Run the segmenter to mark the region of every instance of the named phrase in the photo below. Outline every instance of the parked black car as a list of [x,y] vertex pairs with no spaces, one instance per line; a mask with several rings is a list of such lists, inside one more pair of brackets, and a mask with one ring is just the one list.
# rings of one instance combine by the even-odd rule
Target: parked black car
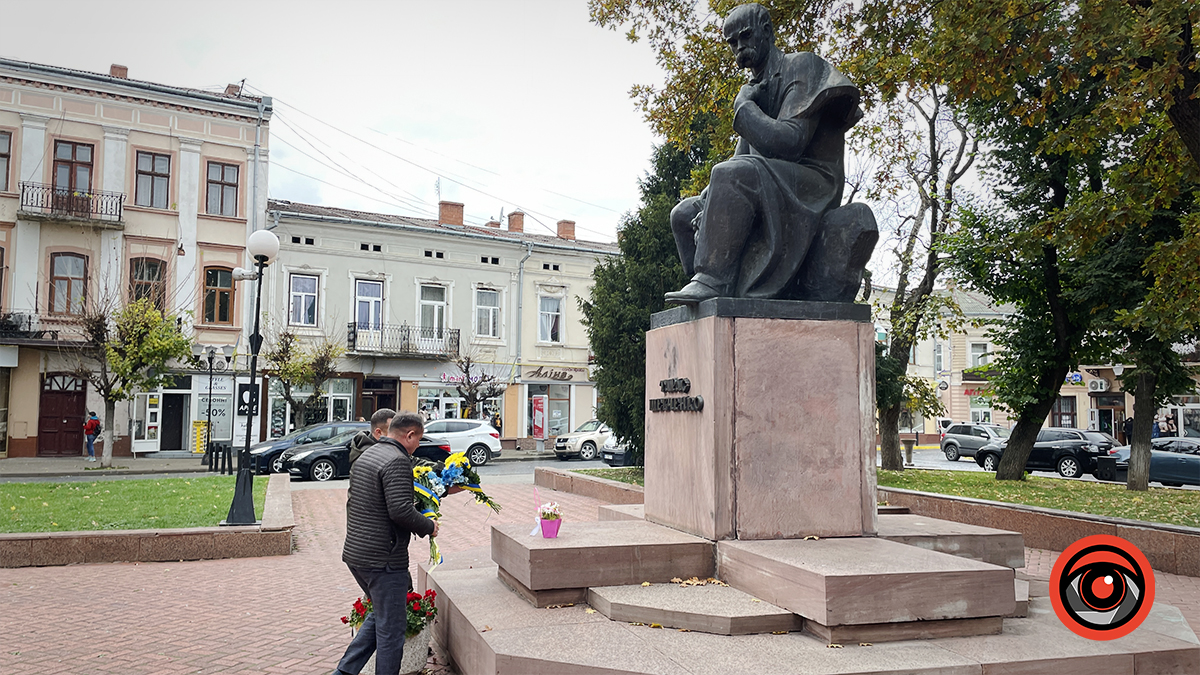
[[[1200,485],[1200,439],[1189,437],[1161,437],[1152,439],[1152,445],[1149,482],[1157,482],[1170,487],[1178,487],[1184,485]],[[1128,471],[1128,464],[1131,450],[1130,446],[1122,446],[1111,451],[1109,455],[1117,459],[1116,470],[1119,475]]]
[[[1068,428],[1051,428],[1040,429],[1032,451],[1026,463],[1026,470],[1055,470],[1064,477],[1073,478],[1096,471],[1096,457],[1107,454],[1109,450],[1117,444],[1116,440],[1106,433]],[[976,452],[975,459],[978,465],[989,471],[996,471],[1008,440],[985,445]]]
[[259,443],[251,447],[251,468],[257,474],[280,473],[285,470],[281,458],[283,452],[291,447],[316,443],[327,442],[334,436],[350,431],[358,431],[369,428],[369,424],[365,422],[342,421],[321,423],[310,425],[279,438]]
[[610,466],[621,467],[630,466],[634,465],[632,453],[629,452],[629,446],[628,442],[618,440],[614,433],[606,441],[601,451],[601,457],[604,462]]
[[[286,470],[293,476],[321,482],[348,476],[350,471],[349,444],[353,437],[357,434],[357,430],[331,439],[329,443],[295,448],[284,453]],[[431,437],[424,437],[413,456],[434,461],[443,461],[452,454],[448,442]]]
[[942,432],[940,441],[941,449],[948,461],[957,461],[960,456],[975,457],[977,451],[985,445],[996,443],[1008,438],[1010,430],[995,424],[985,423],[972,424],[964,423],[952,424]]

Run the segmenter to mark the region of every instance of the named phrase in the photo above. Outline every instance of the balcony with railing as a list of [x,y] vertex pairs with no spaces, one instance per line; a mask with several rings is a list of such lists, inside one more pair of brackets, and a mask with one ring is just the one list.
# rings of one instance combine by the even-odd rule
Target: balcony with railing
[[115,192],[95,191],[82,192],[59,188],[49,185],[22,181],[21,186],[20,216],[34,219],[44,219],[88,221],[98,224],[119,227],[122,223],[125,194]]
[[459,330],[442,328],[401,325],[378,324],[374,325],[350,322],[347,329],[347,351],[352,353],[439,360],[451,360],[457,358],[459,353]]
[[48,343],[57,343],[60,338],[60,328],[49,328],[43,323],[38,315],[30,313],[8,312],[0,314],[0,344],[19,344],[36,345]]

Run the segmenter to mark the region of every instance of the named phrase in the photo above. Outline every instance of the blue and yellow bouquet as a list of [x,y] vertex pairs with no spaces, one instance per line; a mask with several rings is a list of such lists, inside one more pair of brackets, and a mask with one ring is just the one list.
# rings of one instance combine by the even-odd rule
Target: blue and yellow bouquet
[[[446,489],[439,476],[430,466],[418,465],[413,468],[414,486],[414,499],[417,509],[426,517],[435,520],[440,519],[440,498],[446,493]],[[435,538],[430,536],[430,562],[436,565],[443,561]]]
[[444,468],[440,475],[440,480],[445,489],[456,487],[472,492],[477,502],[487,505],[496,512],[501,511],[501,506],[483,492],[480,486],[480,477],[464,454],[460,452],[451,455],[444,461]]

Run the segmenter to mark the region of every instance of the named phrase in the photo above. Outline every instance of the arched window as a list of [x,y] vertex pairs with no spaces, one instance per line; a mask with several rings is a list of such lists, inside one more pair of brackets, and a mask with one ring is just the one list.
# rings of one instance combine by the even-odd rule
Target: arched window
[[161,260],[153,258],[141,257],[130,259],[130,302],[136,301],[143,298],[147,298],[160,310],[165,310],[165,263]]
[[203,316],[205,324],[216,324],[233,325],[233,289],[232,270],[228,268],[209,267],[205,269],[205,288],[204,297]]
[[56,253],[51,255],[51,269],[49,289],[49,311],[53,314],[70,314],[77,315],[83,312],[86,293],[87,259],[84,255],[69,253]]

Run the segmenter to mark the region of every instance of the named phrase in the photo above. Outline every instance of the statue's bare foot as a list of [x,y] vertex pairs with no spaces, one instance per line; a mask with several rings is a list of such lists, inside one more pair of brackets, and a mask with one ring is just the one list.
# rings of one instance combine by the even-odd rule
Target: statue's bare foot
[[682,289],[675,292],[666,293],[664,298],[668,301],[672,301],[684,304],[697,304],[705,300],[717,297],[719,294],[717,290],[699,281],[693,280]]

